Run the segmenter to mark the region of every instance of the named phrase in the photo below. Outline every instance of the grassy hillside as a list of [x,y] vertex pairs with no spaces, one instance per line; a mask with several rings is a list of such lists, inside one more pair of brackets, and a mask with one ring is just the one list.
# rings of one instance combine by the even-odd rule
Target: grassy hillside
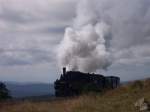
[[137,81],[124,86],[122,86],[114,90],[108,91],[104,94],[96,94],[92,93],[88,95],[83,95],[75,98],[65,99],[60,99],[47,102],[36,102],[26,101],[13,103],[9,102],[1,103],[0,106],[0,112],[136,112],[136,108],[134,106],[135,100],[136,102],[139,98],[144,97],[148,100],[150,101],[150,79],[146,79],[148,80],[141,81]]

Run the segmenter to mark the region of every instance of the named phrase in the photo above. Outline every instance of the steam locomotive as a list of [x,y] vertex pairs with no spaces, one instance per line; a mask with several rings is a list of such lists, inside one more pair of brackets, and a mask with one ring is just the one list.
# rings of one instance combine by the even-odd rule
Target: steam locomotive
[[101,92],[105,89],[113,89],[118,87],[120,83],[120,78],[115,76],[108,76],[106,77],[100,74],[96,74],[92,73],[93,74],[87,73],[83,73],[79,71],[67,71],[66,73],[66,69],[64,66],[63,70],[63,74],[60,77],[60,79],[58,79],[54,82],[55,90],[55,96],[58,97],[63,97],[74,96],[82,94],[82,93],[92,91],[97,92]]

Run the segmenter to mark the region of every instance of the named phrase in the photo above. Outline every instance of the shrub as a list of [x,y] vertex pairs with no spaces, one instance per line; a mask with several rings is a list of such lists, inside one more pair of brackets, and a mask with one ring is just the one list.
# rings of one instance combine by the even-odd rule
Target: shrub
[[8,99],[12,97],[9,95],[9,91],[6,87],[6,85],[4,83],[0,82],[0,100]]
[[143,82],[138,80],[136,81],[131,85],[132,89],[142,89],[144,86]]
[[138,93],[142,91],[144,88],[144,83],[141,81],[138,80],[132,83],[131,84],[129,87],[129,91],[134,93]]

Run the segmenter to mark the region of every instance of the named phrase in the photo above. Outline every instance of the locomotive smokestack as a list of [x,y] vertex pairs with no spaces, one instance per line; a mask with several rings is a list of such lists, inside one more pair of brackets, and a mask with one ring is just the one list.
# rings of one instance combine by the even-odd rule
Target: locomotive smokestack
[[66,67],[63,67],[63,75],[67,74],[66,73]]

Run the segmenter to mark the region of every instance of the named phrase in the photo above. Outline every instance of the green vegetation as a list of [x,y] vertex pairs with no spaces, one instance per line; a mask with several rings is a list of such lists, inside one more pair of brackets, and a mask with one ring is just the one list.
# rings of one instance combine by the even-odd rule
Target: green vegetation
[[4,83],[0,82],[0,101],[3,100],[10,98],[9,92]]
[[93,93],[89,93],[88,95],[84,95],[74,98],[58,100],[47,102],[36,102],[24,101],[16,103],[5,102],[1,104],[0,105],[0,112],[135,112],[138,110],[134,107],[134,103],[140,98],[145,97],[149,102],[150,100],[150,79],[146,79],[148,80],[140,81],[136,81],[127,85],[122,86],[116,89],[108,91],[103,94]]

